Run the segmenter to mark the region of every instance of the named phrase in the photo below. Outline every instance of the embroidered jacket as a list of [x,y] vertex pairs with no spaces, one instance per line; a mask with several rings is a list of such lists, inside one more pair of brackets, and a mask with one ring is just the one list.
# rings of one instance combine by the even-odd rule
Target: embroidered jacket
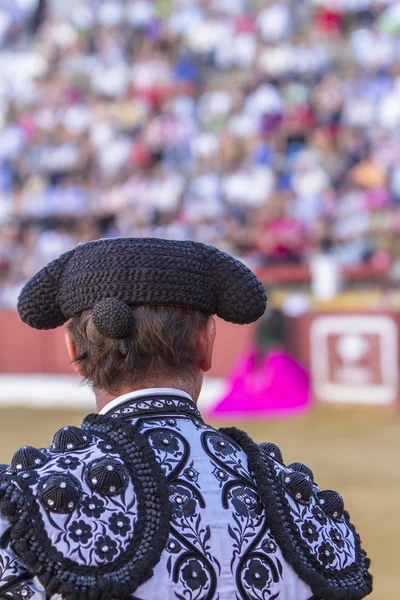
[[89,415],[80,428],[66,427],[56,433],[49,449],[22,448],[15,454],[10,466],[4,466],[0,479],[0,598],[43,600],[50,597],[72,600],[136,599],[147,600],[359,600],[372,592],[372,579],[368,571],[369,562],[338,493],[321,490],[314,482],[311,470],[299,462],[285,467],[279,448],[271,443],[257,445],[244,433],[234,429],[216,430],[205,424],[195,405],[185,394],[162,391],[157,395],[144,394],[112,404],[106,415]]

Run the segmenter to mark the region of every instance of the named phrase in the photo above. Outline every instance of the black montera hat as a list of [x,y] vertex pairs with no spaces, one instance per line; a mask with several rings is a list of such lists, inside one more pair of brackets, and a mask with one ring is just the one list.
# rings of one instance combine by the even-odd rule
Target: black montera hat
[[241,262],[214,247],[191,241],[177,241],[147,238],[115,238],[94,241],[82,244],[51,262],[28,281],[22,290],[18,300],[18,311],[22,320],[35,329],[52,329],[64,324],[67,320],[87,309],[93,309],[93,321],[100,331],[111,338],[123,338],[128,334],[131,312],[128,306],[151,305],[172,305],[197,309],[209,314],[215,314],[227,321],[239,324],[252,323],[264,313],[266,306],[266,292],[260,280]]

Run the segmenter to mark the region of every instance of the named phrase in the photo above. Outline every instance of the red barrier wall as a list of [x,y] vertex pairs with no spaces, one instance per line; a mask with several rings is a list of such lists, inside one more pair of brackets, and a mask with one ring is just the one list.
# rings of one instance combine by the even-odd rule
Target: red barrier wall
[[12,311],[0,311],[0,373],[73,373],[73,369],[70,365],[64,341],[64,332],[63,328],[47,331],[37,331],[22,323],[18,315]]
[[[17,314],[11,311],[0,311],[0,373],[34,373],[67,374],[75,372],[69,362],[64,340],[64,328],[48,331],[36,331],[21,322]],[[311,329],[315,320],[329,315],[340,320],[340,316],[366,317],[365,321],[374,316],[389,316],[395,330],[394,347],[400,348],[400,314],[381,311],[320,311],[316,310],[301,317],[289,319],[287,344],[289,352],[307,367],[311,367]],[[371,374],[379,369],[384,372],[382,362],[389,361],[395,371],[399,370],[399,358],[382,354],[381,343],[377,338],[379,331],[374,333],[375,338],[369,333],[356,334],[357,340],[364,335],[371,349],[367,365],[364,358],[354,362],[350,356],[350,362],[344,357],[344,364],[340,355],[342,346],[337,343],[339,338],[348,337],[346,329],[340,333],[338,338],[336,334],[326,342],[322,342],[322,355],[330,351],[333,357],[326,383],[342,386],[350,384],[350,397],[352,382],[335,380],[334,370],[340,373],[340,369],[356,374],[367,368]],[[217,318],[217,334],[213,367],[209,375],[216,377],[224,377],[251,341],[254,333],[254,325],[244,326],[233,325]],[[355,379],[355,394],[358,388]],[[332,351],[332,344],[336,345]],[[397,389],[396,398],[399,394]]]
[[[64,327],[48,331],[38,331],[31,328],[22,322],[16,313],[12,311],[0,311],[0,373],[37,373],[68,374],[73,373],[73,368],[70,364],[64,340]],[[242,326],[232,325],[217,318],[217,333],[214,364],[210,375],[216,377],[224,376],[234,362],[250,342],[254,326]]]

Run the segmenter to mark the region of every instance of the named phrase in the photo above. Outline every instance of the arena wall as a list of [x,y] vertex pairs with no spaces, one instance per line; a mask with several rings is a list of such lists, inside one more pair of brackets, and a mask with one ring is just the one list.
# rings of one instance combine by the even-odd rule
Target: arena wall
[[[399,398],[399,381],[400,313],[391,313],[367,311],[329,311],[313,310],[301,316],[289,318],[287,346],[292,355],[309,368],[312,376],[314,395],[321,400],[348,402],[361,402],[387,405],[397,403]],[[36,331],[21,322],[17,314],[12,311],[0,311],[0,374],[34,374],[67,375],[74,373],[65,348],[63,328],[49,331]],[[209,374],[212,378],[224,378],[240,356],[251,343],[254,333],[254,326],[236,326],[217,319],[217,335],[214,365]]]

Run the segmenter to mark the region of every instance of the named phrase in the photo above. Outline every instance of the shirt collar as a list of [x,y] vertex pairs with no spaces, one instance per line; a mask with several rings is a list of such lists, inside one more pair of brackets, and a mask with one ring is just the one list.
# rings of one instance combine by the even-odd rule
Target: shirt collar
[[111,401],[102,408],[99,414],[104,415],[108,413],[127,400],[133,400],[140,397],[167,395],[180,396],[193,402],[193,400],[189,394],[185,391],[173,388],[145,388],[147,389],[138,390],[127,393],[118,397]]

